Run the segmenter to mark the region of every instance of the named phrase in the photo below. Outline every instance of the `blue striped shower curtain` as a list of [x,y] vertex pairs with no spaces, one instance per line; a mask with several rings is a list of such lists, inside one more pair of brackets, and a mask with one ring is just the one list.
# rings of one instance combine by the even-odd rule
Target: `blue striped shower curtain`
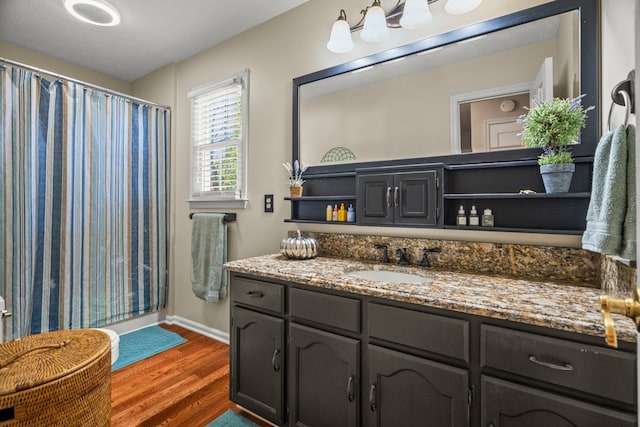
[[48,81],[30,70],[6,65],[0,71],[1,124],[0,143],[0,281],[0,291],[14,315],[7,324],[6,338],[10,339],[53,330],[100,326],[161,309],[165,306],[167,276],[168,238],[168,160],[169,110],[141,104],[66,80]]

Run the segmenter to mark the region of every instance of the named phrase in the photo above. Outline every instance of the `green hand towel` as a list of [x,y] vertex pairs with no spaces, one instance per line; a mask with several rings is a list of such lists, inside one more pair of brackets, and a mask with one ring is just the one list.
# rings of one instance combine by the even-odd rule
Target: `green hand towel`
[[204,213],[193,214],[191,253],[192,263],[192,272],[191,277],[193,294],[209,303],[216,303],[226,297],[227,289],[226,271],[222,268],[226,258],[226,224],[224,220],[224,214]]
[[628,125],[626,134],[627,146],[627,206],[625,218],[623,225],[622,248],[620,253],[620,257],[632,260],[636,260],[636,156],[635,133],[635,127],[632,125]]
[[623,225],[627,208],[627,142],[625,126],[620,126],[612,132],[605,134],[599,142],[594,156],[592,190],[590,202],[587,214],[587,226],[582,238],[582,248],[604,254],[617,255],[621,252]]

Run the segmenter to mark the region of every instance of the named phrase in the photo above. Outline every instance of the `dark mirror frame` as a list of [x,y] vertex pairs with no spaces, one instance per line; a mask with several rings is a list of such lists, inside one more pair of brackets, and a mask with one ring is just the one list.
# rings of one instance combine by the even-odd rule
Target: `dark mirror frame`
[[[585,128],[582,130],[580,142],[571,148],[576,159],[593,156],[600,134],[600,24],[599,20],[600,0],[556,0],[541,5],[434,36],[405,45],[302,76],[293,79],[292,160],[299,159],[300,149],[299,103],[300,101],[299,90],[302,85],[420,52],[501,30],[578,9],[580,17],[580,94],[586,94],[582,105],[595,107],[588,115]],[[374,163],[378,165],[396,165],[435,162],[441,162],[449,164],[463,164],[537,159],[540,153],[539,148],[524,148],[490,153],[471,153],[372,162],[348,163],[328,165],[316,165],[309,168],[308,174],[352,171],[357,167],[366,167]]]

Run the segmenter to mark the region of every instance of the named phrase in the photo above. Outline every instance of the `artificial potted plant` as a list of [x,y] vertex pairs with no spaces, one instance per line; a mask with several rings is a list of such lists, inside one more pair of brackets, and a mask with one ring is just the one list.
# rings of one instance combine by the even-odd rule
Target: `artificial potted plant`
[[292,198],[301,197],[303,192],[303,187],[304,179],[302,179],[302,175],[306,168],[306,167],[303,163],[301,166],[298,160],[294,160],[293,166],[288,162],[283,163],[284,168],[286,169],[289,174],[288,182],[290,190],[290,195]]
[[518,119],[524,125],[521,135],[526,147],[541,147],[543,151],[539,157],[538,162],[545,187],[546,193],[559,193],[568,192],[575,169],[572,154],[568,146],[576,142],[582,129],[585,125],[587,114],[593,107],[582,107],[582,101],[584,95],[574,98],[555,98],[548,102],[541,102],[535,98],[531,108],[524,107],[529,111]]

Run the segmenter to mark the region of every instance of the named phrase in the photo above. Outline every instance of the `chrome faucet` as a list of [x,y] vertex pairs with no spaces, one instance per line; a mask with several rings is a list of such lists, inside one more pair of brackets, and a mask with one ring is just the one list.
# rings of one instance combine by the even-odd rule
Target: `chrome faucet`
[[388,246],[383,244],[375,244],[374,247],[376,249],[381,249],[383,250],[382,261],[384,263],[390,263],[390,260],[388,256]]
[[396,256],[398,259],[398,265],[410,265],[410,261],[408,257],[407,250],[407,248],[397,248],[395,252]]
[[427,267],[431,267],[430,262],[428,257],[428,253],[439,253],[441,252],[441,248],[437,247],[433,248],[424,248],[423,251],[423,257],[420,263],[420,266]]

